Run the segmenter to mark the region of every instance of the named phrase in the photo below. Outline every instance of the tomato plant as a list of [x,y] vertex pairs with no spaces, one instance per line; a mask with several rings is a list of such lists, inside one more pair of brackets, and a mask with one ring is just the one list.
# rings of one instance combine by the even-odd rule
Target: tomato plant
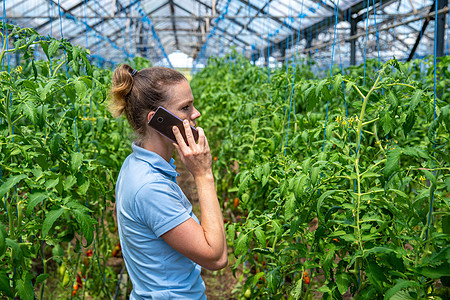
[[[40,36],[32,29],[7,25],[7,35],[0,34],[4,43],[0,59],[5,68],[0,74],[0,163],[1,179],[0,196],[2,200],[0,212],[0,295],[12,298],[31,299],[48,297],[55,293],[68,298],[78,289],[100,298],[109,298],[115,289],[116,276],[106,279],[106,262],[119,238],[110,238],[107,228],[115,225],[108,214],[114,202],[114,183],[123,159],[130,151],[128,138],[131,132],[122,120],[110,121],[105,103],[112,74],[111,70],[98,68],[90,64],[89,50],[72,45],[66,41]],[[9,65],[7,55],[15,55],[15,65]],[[60,280],[57,291],[48,288],[56,280]],[[38,52],[45,56],[44,60],[35,58]],[[143,64],[144,60],[137,60],[135,64]]]
[[[191,83],[202,117],[199,123],[207,132],[213,154],[218,157],[214,169],[220,199],[240,198],[239,208],[244,220],[227,226],[228,239],[237,258],[235,268],[241,266],[247,276],[241,294],[250,290],[253,299],[310,298],[319,293],[324,299],[339,299],[348,292],[359,299],[389,298],[395,295],[415,298],[448,293],[450,262],[448,258],[450,253],[448,223],[450,217],[449,206],[450,179],[449,156],[450,107],[448,93],[448,77],[441,76],[435,100],[433,89],[433,64],[419,74],[414,65],[391,60],[380,66],[374,61],[368,62],[365,77],[363,66],[352,67],[325,78],[314,77],[306,64],[269,70],[257,67],[237,54],[228,57],[211,59],[207,67],[195,75]],[[442,58],[437,65],[438,71],[448,72],[448,58]],[[442,289],[435,290],[442,283]]]

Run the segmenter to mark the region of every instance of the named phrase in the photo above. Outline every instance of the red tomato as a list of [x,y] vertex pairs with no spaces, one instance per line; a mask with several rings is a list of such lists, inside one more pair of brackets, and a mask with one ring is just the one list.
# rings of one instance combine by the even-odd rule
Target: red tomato
[[239,198],[235,198],[234,201],[233,206],[234,204],[234,208],[237,208],[239,204]]

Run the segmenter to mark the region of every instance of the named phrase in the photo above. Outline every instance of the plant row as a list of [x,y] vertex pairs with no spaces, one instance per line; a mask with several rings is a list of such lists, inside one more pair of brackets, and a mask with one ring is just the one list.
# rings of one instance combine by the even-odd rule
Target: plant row
[[427,296],[448,297],[450,281],[450,155],[450,110],[449,57],[439,58],[435,76],[433,59],[403,63],[393,59],[380,66],[375,60],[343,70],[334,69],[328,78],[318,78],[313,75],[308,61],[296,61],[277,69],[259,68],[235,53],[227,57],[211,59],[207,67],[195,75],[191,83],[196,103],[202,113],[200,124],[205,129],[215,161],[213,165],[218,192],[228,219],[227,236],[236,256],[235,269],[240,268],[244,274],[240,288],[242,297],[256,299],[340,299],[351,295],[360,299],[419,299]]
[[[1,34],[3,47],[0,58],[5,70],[0,73],[0,164],[1,176],[0,199],[0,297],[29,299],[53,297],[66,298],[92,296],[98,298],[112,298],[117,280],[116,272],[106,265],[107,259],[111,256],[118,239],[110,235],[116,231],[113,218],[114,186],[122,160],[130,151],[128,143],[130,131],[121,120],[110,122],[105,102],[112,74],[111,70],[100,69],[91,65],[88,50],[72,45],[66,41],[40,36],[32,29],[7,25],[7,35]],[[38,53],[45,56],[44,60],[35,58]],[[10,59],[16,58],[15,65],[9,65]]]

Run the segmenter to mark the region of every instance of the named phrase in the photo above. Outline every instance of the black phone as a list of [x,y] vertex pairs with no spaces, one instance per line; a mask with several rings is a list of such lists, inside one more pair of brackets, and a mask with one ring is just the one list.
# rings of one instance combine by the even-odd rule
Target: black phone
[[[188,143],[183,124],[183,120],[178,117],[172,113],[168,110],[161,106],[159,106],[152,117],[148,123],[148,125],[155,129],[157,131],[164,136],[168,138],[175,143],[177,143],[175,136],[172,130],[173,126],[177,126],[187,145]],[[198,130],[191,125],[193,136],[196,143],[198,140]]]

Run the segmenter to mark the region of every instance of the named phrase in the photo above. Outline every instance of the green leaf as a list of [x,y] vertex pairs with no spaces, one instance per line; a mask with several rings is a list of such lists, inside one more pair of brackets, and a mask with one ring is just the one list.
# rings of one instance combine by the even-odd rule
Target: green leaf
[[322,90],[322,94],[324,97],[326,101],[330,101],[332,99],[329,89],[328,85],[324,86],[323,86]]
[[22,300],[34,300],[34,290],[31,281],[32,277],[29,273],[25,273],[21,276],[23,277],[17,281],[17,286],[18,294]]
[[276,293],[281,282],[280,266],[279,266],[267,273],[266,277],[267,285],[270,291],[274,294]]
[[83,210],[77,209],[72,209],[71,211],[73,214],[75,218],[80,225],[85,238],[86,238],[86,242],[87,244],[83,246],[86,247],[92,243],[93,239],[93,234],[95,229],[94,224],[95,224],[95,220],[90,216],[84,213]]
[[390,108],[394,111],[391,111],[395,114],[400,103],[399,102],[398,98],[392,90],[390,90],[388,94],[388,100],[391,107]]
[[37,121],[37,112],[35,104],[31,101],[23,101],[21,105],[21,109],[23,113],[29,120],[33,125],[35,125]]
[[23,255],[22,250],[19,243],[16,241],[9,238],[6,238],[5,241],[6,245],[13,249],[14,252],[17,257],[17,258],[21,259]]
[[323,92],[323,88],[326,83],[327,83],[327,79],[324,79],[320,81],[316,87],[315,94],[316,97],[320,97],[318,96]]
[[35,285],[40,283],[47,279],[49,276],[49,274],[41,274],[36,278],[36,282]]
[[8,178],[6,182],[2,183],[1,187],[0,188],[0,198],[2,198],[11,188],[17,184],[22,180],[26,178],[27,178],[27,176],[23,174],[18,175],[14,176]]
[[76,79],[73,81],[76,93],[79,99],[84,99],[86,98],[87,90],[85,83],[82,80]]
[[4,293],[7,297],[13,298],[14,296],[11,289],[11,286],[9,277],[4,273],[0,273],[0,291]]
[[267,247],[266,246],[266,238],[265,234],[261,228],[259,227],[257,227],[254,232],[257,239],[259,243],[261,248]]
[[[397,283],[385,293],[384,300],[389,300],[394,298],[391,298],[404,288],[417,287],[419,286],[419,283],[402,279],[400,279],[396,280]],[[411,297],[409,298],[396,298],[399,299],[412,299]]]
[[427,170],[421,170],[424,174],[425,178],[427,179],[435,186],[437,185],[436,178],[433,173]]
[[248,242],[248,235],[246,232],[245,234],[241,232],[241,233],[237,239],[236,244],[235,250],[235,254],[238,256],[247,252],[249,240]]
[[370,260],[367,265],[367,270],[366,274],[369,280],[372,284],[379,292],[383,292],[382,284],[385,280],[385,275],[382,268],[374,261]]
[[400,291],[398,292],[389,299],[392,300],[415,300],[418,298],[415,296],[413,296],[408,293],[408,291]]
[[312,166],[310,175],[311,181],[311,183],[314,187],[316,184],[317,180],[319,176],[320,168],[318,167],[313,167]]
[[248,186],[248,184],[251,178],[250,177],[250,173],[247,173],[240,182],[239,186],[238,195],[240,196],[247,190]]
[[65,257],[65,253],[63,248],[58,244],[57,245],[56,244],[52,250],[52,256],[53,254],[52,260],[53,258],[56,262],[61,263],[63,258]]
[[386,111],[383,116],[381,118],[381,122],[383,129],[383,130],[386,135],[390,133],[392,126],[392,120],[390,114],[389,115]]
[[264,163],[263,169],[263,173],[262,186],[264,187],[267,183],[269,179],[271,171],[270,167],[270,163],[266,163],[265,165]]
[[281,236],[283,231],[282,232],[282,227],[279,220],[273,219],[272,221],[272,225],[274,229],[276,234],[280,237]]
[[301,201],[306,185],[307,180],[307,176],[306,175],[302,173],[302,174],[298,176],[295,180],[296,184],[294,187],[295,197],[296,195],[297,200]]
[[322,213],[321,212],[322,204],[325,199],[329,197],[334,193],[337,191],[335,190],[329,190],[331,191],[327,191],[320,196],[317,202],[317,209],[318,217],[320,221],[322,224],[325,223],[324,217]]
[[41,100],[45,100],[54,83],[55,83],[55,80],[49,80],[43,89],[40,90],[40,98]]
[[423,91],[419,89],[417,90],[416,90],[412,97],[410,102],[408,112],[409,110],[409,114],[412,114],[416,108],[420,101]]
[[26,210],[27,208],[26,212],[27,216],[30,216],[32,211],[33,211],[34,207],[43,201],[48,198],[48,194],[44,192],[40,192],[38,193],[34,193],[29,195],[29,200]]
[[436,279],[440,278],[444,276],[450,276],[450,270],[449,265],[447,262],[436,267],[426,267],[420,268],[420,273],[424,276],[429,278]]
[[344,208],[341,206],[334,206],[328,210],[325,216],[325,224],[326,224],[332,215],[333,214],[339,210]]
[[389,178],[392,174],[393,173],[399,170],[399,164],[401,152],[398,148],[396,148],[388,152],[387,157],[388,155],[386,162],[385,167],[383,171],[383,174],[385,178]]
[[232,224],[228,226],[227,231],[227,237],[233,241],[235,240],[235,234],[236,228],[235,224]]
[[348,274],[344,273],[340,273],[336,275],[336,282],[338,289],[341,294],[343,294],[347,292],[351,282],[351,276]]
[[79,192],[81,195],[85,195],[86,194],[88,189],[89,189],[90,183],[89,179],[85,177],[79,184],[78,189],[79,187]]
[[68,175],[64,181],[63,186],[64,186],[64,190],[69,190],[77,181],[75,177],[76,176],[70,175],[69,176]]
[[443,233],[448,234],[450,234],[450,215],[445,215],[443,216],[442,217],[442,227]]
[[287,197],[285,204],[285,218],[288,219],[289,219],[294,216],[296,208],[296,198],[294,194],[295,193],[289,193],[289,194]]
[[405,123],[404,121],[403,126],[404,134],[406,135],[411,131],[416,121],[416,118],[414,113],[409,113],[406,118]]
[[263,171],[261,166],[260,166],[256,168],[255,167],[254,174],[255,178],[259,181],[260,181],[262,177],[262,173]]
[[81,166],[84,155],[82,153],[78,152],[72,152],[71,155],[71,160],[70,164],[71,168],[73,171],[77,171],[80,167]]
[[7,235],[5,226],[1,223],[0,224],[0,257],[2,257],[6,250],[7,249],[6,244],[6,239]]
[[58,49],[60,45],[60,41],[56,40],[52,40],[48,48],[48,52],[47,54],[48,58],[51,58],[55,54]]
[[251,125],[252,131],[256,133],[258,130],[258,123],[259,119],[253,119],[250,121]]
[[44,239],[47,235],[49,231],[53,225],[55,221],[59,218],[64,211],[64,208],[60,208],[58,209],[49,211],[46,215],[46,217],[43,223],[42,228],[42,239]]
[[55,175],[53,175],[45,182],[44,186],[45,184],[46,189],[51,189],[56,186],[59,182],[60,178],[59,177],[55,177]]
[[323,270],[326,278],[329,278],[330,274],[332,274],[333,264],[334,259],[335,255],[335,246],[333,244],[329,245],[330,249],[329,250],[325,255],[321,261]]

